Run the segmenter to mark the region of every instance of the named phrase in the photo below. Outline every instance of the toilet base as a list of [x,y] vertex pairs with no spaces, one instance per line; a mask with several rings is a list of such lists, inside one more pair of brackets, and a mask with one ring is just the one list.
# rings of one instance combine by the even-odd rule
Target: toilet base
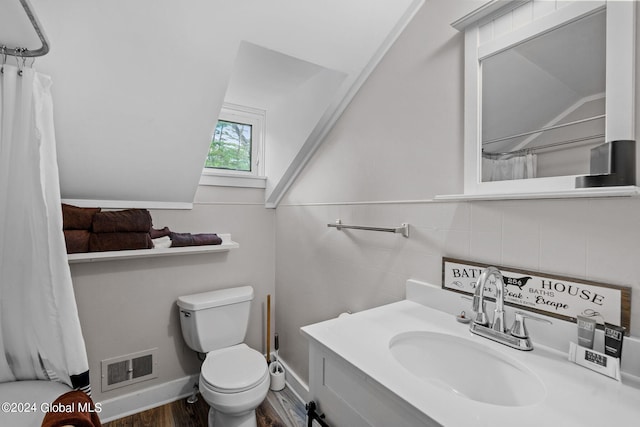
[[232,415],[223,413],[210,407],[208,417],[208,427],[257,427],[256,414],[255,409],[239,415]]

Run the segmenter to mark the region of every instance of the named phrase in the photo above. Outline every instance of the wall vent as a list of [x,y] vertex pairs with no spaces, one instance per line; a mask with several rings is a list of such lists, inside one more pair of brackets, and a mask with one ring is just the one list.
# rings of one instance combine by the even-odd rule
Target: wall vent
[[151,349],[103,360],[101,362],[101,389],[103,392],[155,378],[158,376],[156,371],[157,363],[157,348]]

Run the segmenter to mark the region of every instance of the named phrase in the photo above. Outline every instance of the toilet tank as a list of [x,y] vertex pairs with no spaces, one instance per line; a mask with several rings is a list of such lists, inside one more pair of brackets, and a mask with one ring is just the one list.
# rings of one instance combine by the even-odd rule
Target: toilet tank
[[253,288],[249,286],[241,286],[178,297],[177,304],[179,308],[182,333],[185,341],[190,348],[199,352],[204,353],[238,344],[243,342],[246,334],[249,318],[251,301],[254,295]]

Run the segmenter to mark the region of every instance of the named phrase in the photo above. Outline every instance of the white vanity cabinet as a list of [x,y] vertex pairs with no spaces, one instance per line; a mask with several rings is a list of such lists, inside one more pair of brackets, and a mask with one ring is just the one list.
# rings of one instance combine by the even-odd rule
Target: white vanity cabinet
[[382,426],[405,427],[424,427],[440,426],[440,424],[432,420],[407,403],[338,355],[317,341],[310,339],[309,377],[310,399],[315,401],[319,406],[318,411],[323,412],[323,405],[330,409],[330,413],[326,413],[326,420],[333,427],[378,427]]

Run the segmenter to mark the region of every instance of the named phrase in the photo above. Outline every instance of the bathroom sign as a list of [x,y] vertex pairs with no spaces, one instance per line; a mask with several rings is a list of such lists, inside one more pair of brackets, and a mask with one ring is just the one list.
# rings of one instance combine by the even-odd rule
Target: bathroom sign
[[[501,271],[505,285],[504,296],[505,304],[574,322],[577,315],[595,316],[600,326],[606,321],[626,328],[628,334],[630,326],[630,314],[631,292],[629,287],[605,284],[580,279],[493,265]],[[471,261],[443,257],[443,289],[468,294],[473,294],[482,271],[490,265]],[[485,295],[490,301],[495,301],[496,291],[495,280],[491,277],[485,288]]]

